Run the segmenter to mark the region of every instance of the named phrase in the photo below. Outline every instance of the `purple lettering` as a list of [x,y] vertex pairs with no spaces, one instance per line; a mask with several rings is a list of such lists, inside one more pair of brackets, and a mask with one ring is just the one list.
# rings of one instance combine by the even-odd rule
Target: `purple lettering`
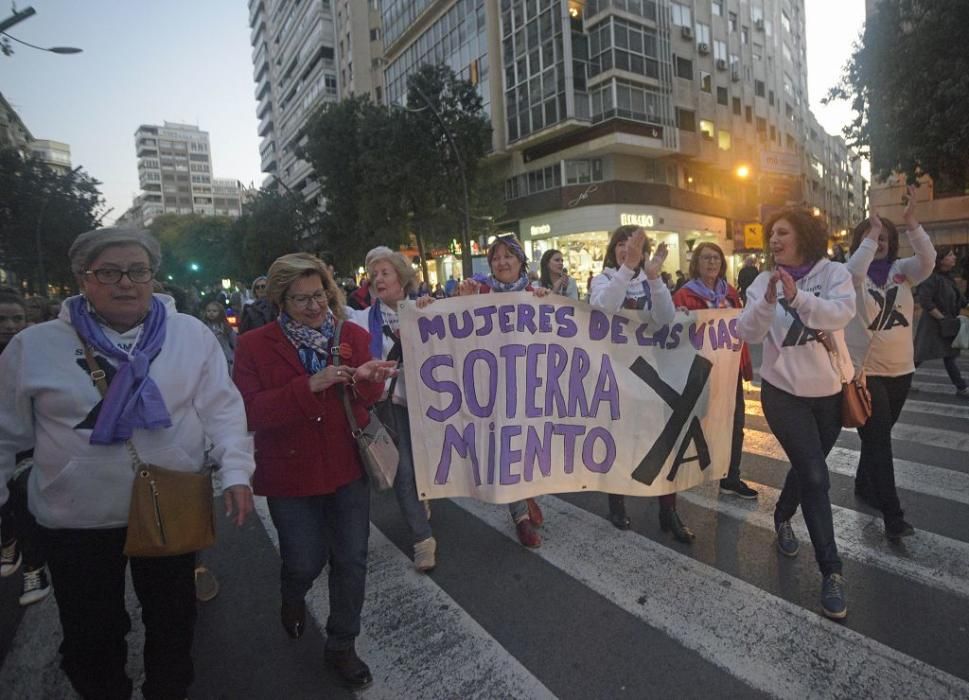
[[512,438],[520,436],[522,430],[521,426],[515,425],[506,425],[501,428],[500,478],[499,484],[503,485],[509,485],[517,483],[521,480],[521,475],[511,473],[511,466],[521,461],[522,451],[520,450],[511,448],[511,442]]
[[546,346],[543,344],[530,344],[527,348],[527,352],[525,368],[525,413],[526,417],[531,418],[537,417],[542,415],[542,411],[536,404],[536,395],[538,388],[542,386],[542,380],[537,370],[538,358],[546,353]]
[[584,434],[586,430],[584,426],[561,424],[554,424],[553,433],[564,436],[564,473],[571,474],[574,470],[574,455],[576,438]]
[[493,327],[493,317],[496,312],[497,307],[493,305],[492,306],[480,307],[474,310],[475,317],[476,316],[483,319],[485,323],[476,331],[476,335],[481,336],[489,335],[492,331]]
[[487,484],[495,484],[495,441],[495,425],[492,421],[489,425],[487,461]]
[[583,348],[575,348],[572,357],[572,363],[569,374],[568,417],[578,416],[589,417],[588,406],[584,389],[583,382],[590,369],[591,365],[588,353]]
[[548,352],[545,403],[544,407],[546,416],[552,415],[552,405],[554,401],[557,416],[562,417],[566,416],[566,404],[560,384],[560,380],[568,364],[568,353],[562,346],[555,344],[548,344]]
[[597,341],[606,338],[609,332],[610,324],[609,320],[605,313],[596,309],[590,310],[589,327],[589,336],[590,340]]
[[608,402],[610,410],[610,416],[613,421],[620,418],[620,407],[617,381],[608,355],[603,354],[600,369],[590,407],[592,416],[598,416],[599,404],[603,402]]
[[730,348],[731,344],[731,337],[726,320],[721,318],[718,323],[718,339],[720,348]]
[[514,305],[502,305],[498,307],[498,324],[500,332],[505,333],[510,333],[514,331],[514,323],[511,317],[515,309]]
[[611,330],[611,341],[615,344],[624,344],[628,343],[628,340],[624,334],[624,326],[629,323],[629,319],[620,315],[614,315],[612,319]]
[[526,350],[526,346],[522,344],[515,344],[513,345],[505,345],[500,348],[499,353],[505,361],[505,374],[506,394],[505,392],[506,403],[505,416],[510,419],[516,416],[517,410],[517,380],[518,376],[517,365],[517,359],[525,356]]
[[714,323],[710,322],[708,326],[708,333],[710,340],[711,349],[715,352],[718,348],[718,338],[716,328]]
[[435,484],[442,485],[447,483],[451,464],[451,453],[452,449],[462,458],[466,459],[470,457],[472,475],[476,486],[481,486],[479,465],[475,445],[475,427],[474,423],[469,423],[462,434],[452,425],[447,425],[445,429],[444,442],[440,461],[437,467],[434,480]]
[[526,304],[520,304],[518,307],[517,330],[520,333],[528,329],[530,334],[534,335],[537,331],[534,319],[535,313],[534,307]]
[[473,331],[474,325],[473,317],[469,311],[466,310],[460,313],[460,318],[464,323],[460,326],[457,325],[458,321],[458,314],[450,314],[448,319],[449,323],[449,328],[453,337],[460,339],[470,336]]
[[[616,456],[616,446],[612,435],[604,427],[598,426],[591,429],[583,442],[582,457],[584,466],[590,471],[603,474],[608,472],[613,464]],[[598,463],[595,459],[595,443],[597,439],[602,441],[605,448],[605,457]]]
[[548,422],[543,425],[543,438],[540,438],[534,426],[528,426],[525,442],[523,472],[523,477],[526,482],[531,482],[533,479],[535,462],[537,461],[540,472],[545,477],[551,476],[551,443],[555,424]]
[[644,347],[652,347],[655,343],[654,339],[646,333],[650,325],[646,323],[640,324],[635,331],[635,335],[638,345]]
[[739,335],[737,328],[738,318],[736,317],[729,320],[728,326],[729,332],[734,341],[731,348],[734,352],[740,351],[742,347],[743,342]]
[[539,330],[543,333],[552,333],[551,317],[556,308],[549,304],[539,304],[538,320]]
[[691,343],[698,352],[702,351],[704,343],[704,333],[707,322],[704,321],[698,324],[694,323],[690,324],[688,332]]
[[420,374],[422,382],[432,391],[439,393],[448,393],[451,397],[451,402],[443,409],[429,407],[426,412],[427,417],[437,422],[444,422],[460,410],[461,403],[461,390],[455,382],[447,380],[438,381],[433,375],[435,369],[440,366],[454,368],[453,359],[447,355],[434,355],[425,360],[421,367]]
[[[463,365],[463,387],[468,409],[473,415],[483,418],[491,416],[496,399],[497,375],[497,361],[494,355],[487,350],[476,349],[471,351],[466,355]],[[480,360],[486,364],[488,376],[488,385],[487,402],[483,404],[479,403],[474,374],[474,364]]]
[[666,346],[666,349],[674,349],[678,347],[680,342],[680,335],[683,329],[682,324],[677,323],[670,327],[670,331]]
[[427,342],[428,338],[432,335],[436,335],[440,339],[444,339],[445,335],[445,327],[444,320],[442,316],[427,317],[423,316],[418,316],[418,327],[422,344]]
[[576,336],[578,332],[577,325],[573,319],[574,313],[574,307],[568,306],[561,306],[556,309],[555,314],[556,321],[559,325],[557,332],[558,336],[564,338],[571,338]]

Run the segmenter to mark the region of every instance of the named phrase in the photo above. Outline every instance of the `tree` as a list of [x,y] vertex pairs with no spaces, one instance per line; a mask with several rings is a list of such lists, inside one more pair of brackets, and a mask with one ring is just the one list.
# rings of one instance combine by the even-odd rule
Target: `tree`
[[77,235],[100,226],[103,202],[98,187],[101,183],[89,176],[79,167],[65,173],[59,173],[36,159],[23,159],[15,149],[1,149],[0,154],[0,259],[2,265],[26,281],[29,289],[46,296],[48,284],[60,289],[61,294],[77,286],[68,261],[68,249]]
[[150,229],[162,245],[163,258],[162,271],[163,277],[171,276],[173,282],[181,286],[188,286],[194,283],[205,285],[217,285],[222,278],[240,278],[243,274],[242,256],[232,219],[223,216],[179,215],[161,215],[152,221]]
[[843,131],[849,144],[871,158],[873,175],[883,180],[894,172],[906,173],[911,180],[923,173],[932,176],[937,191],[964,192],[969,186],[969,61],[963,34],[969,23],[969,4],[963,0],[881,0],[871,15],[838,84],[830,90],[824,101],[849,100],[856,117]]
[[242,215],[233,226],[233,238],[238,257],[242,277],[251,278],[265,274],[272,262],[281,255],[296,252],[311,247],[315,248],[320,236],[319,212],[296,192],[279,190],[270,186],[262,189],[244,204]]

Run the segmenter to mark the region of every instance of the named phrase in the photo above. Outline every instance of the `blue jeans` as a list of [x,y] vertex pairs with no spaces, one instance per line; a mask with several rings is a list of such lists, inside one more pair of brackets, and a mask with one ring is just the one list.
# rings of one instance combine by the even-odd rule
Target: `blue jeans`
[[841,573],[842,564],[837,551],[829,493],[830,482],[826,458],[841,431],[841,393],[824,397],[799,397],[779,389],[764,381],[761,388],[761,397],[765,418],[788,457],[791,466],[775,508],[775,524],[792,518],[800,504],[815,551],[815,555],[822,575]]
[[433,535],[425,510],[418,497],[415,477],[414,462],[410,432],[408,407],[394,404],[395,429],[398,435],[398,449],[399,457],[398,468],[393,486],[400,509],[410,529],[415,543],[424,541]]
[[957,390],[961,391],[967,388],[967,384],[962,376],[957,363],[957,356],[951,356],[943,358],[943,365],[950,379]]
[[301,603],[326,564],[330,564],[329,583],[330,612],[326,625],[326,649],[342,650],[351,647],[360,630],[360,620],[365,590],[369,528],[370,490],[365,479],[358,479],[330,494],[300,497],[272,497],[267,499],[271,516],[278,533],[281,558],[281,591],[283,603],[293,605]]

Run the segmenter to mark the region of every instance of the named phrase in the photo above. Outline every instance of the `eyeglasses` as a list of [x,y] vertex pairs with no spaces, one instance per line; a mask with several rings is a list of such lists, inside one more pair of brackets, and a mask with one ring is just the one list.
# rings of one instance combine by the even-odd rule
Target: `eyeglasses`
[[264,284],[258,284],[254,286],[254,289],[258,290],[261,289],[266,289],[268,285]]
[[327,298],[326,293],[322,290],[311,295],[295,295],[287,296],[288,300],[300,307],[306,308],[310,307],[310,302],[315,302],[318,306],[322,307],[326,304]]
[[137,267],[127,270],[123,270],[115,268],[101,268],[94,270],[88,270],[83,273],[86,275],[93,275],[101,284],[116,284],[120,282],[123,276],[127,276],[132,283],[141,284],[147,283],[152,279],[154,272],[153,268],[144,267]]
[[721,256],[713,254],[715,255],[699,255],[699,261],[705,263],[711,262],[720,263],[722,260]]

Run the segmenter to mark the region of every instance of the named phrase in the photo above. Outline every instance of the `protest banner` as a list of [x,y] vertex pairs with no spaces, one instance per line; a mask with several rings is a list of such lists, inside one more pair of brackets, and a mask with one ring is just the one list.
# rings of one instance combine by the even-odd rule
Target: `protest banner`
[[540,299],[529,293],[506,293],[498,295],[477,295],[439,301],[420,311],[412,302],[401,306],[400,319],[407,396],[418,492],[421,498],[468,497],[493,503],[505,503],[547,493],[594,491],[649,496],[682,490],[725,475],[728,468],[741,345],[736,329],[737,309],[678,313],[670,325],[645,324],[633,310],[609,313],[555,294]]

